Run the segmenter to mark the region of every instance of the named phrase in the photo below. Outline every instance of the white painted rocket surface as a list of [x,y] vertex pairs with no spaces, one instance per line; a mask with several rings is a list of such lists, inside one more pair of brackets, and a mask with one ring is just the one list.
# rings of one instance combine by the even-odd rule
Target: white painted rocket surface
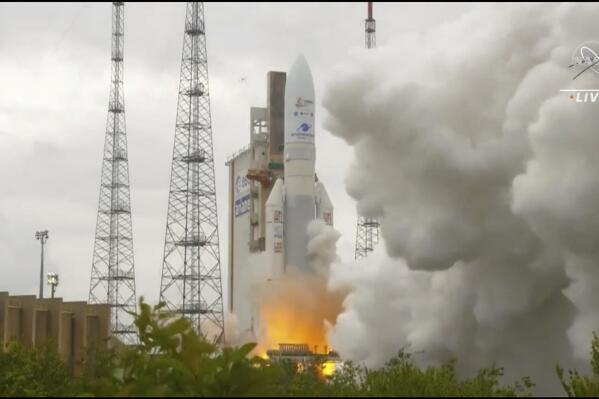
[[266,217],[266,250],[270,258],[273,269],[271,275],[275,278],[285,272],[288,267],[293,267],[303,271],[311,271],[306,255],[308,242],[307,227],[309,222],[317,218],[322,220],[329,225],[333,225],[333,207],[323,183],[315,179],[315,100],[313,80],[310,69],[304,56],[300,54],[287,74],[285,92],[284,180],[277,179],[265,205]]

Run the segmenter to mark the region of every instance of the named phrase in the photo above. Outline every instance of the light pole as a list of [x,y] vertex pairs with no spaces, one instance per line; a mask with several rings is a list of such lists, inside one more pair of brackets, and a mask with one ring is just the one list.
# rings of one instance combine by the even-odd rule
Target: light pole
[[51,297],[53,300],[55,293],[56,287],[59,283],[59,278],[57,273],[48,273],[47,276],[47,282],[51,287]]
[[43,273],[44,265],[44,245],[48,238],[48,230],[44,230],[46,231],[40,231],[36,232],[35,237],[36,239],[41,241],[41,260],[40,279],[40,283],[39,298],[42,299],[43,297],[43,277],[44,271]]

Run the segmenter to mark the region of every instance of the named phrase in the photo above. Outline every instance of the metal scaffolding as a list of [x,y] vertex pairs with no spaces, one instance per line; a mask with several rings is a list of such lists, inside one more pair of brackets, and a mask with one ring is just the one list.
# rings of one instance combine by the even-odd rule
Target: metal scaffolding
[[377,219],[360,216],[359,215],[358,220],[356,238],[355,259],[359,259],[368,256],[370,252],[372,252],[379,241],[379,223]]
[[[380,225],[378,220],[374,218],[370,218],[359,216],[358,219],[356,232],[355,253],[355,259],[366,257],[372,251],[379,241],[379,229]],[[365,21],[365,40],[366,48],[371,49],[376,46],[376,22],[372,15],[372,2],[368,2],[368,17]]]
[[224,322],[216,196],[208,78],[208,68],[203,3],[188,1],[186,13],[173,153],[160,292],[160,300],[166,303],[167,309],[188,319],[199,334],[210,342],[224,343]]
[[111,311],[111,326],[112,334],[126,344],[131,344],[137,342],[137,335],[132,316],[128,313],[136,310],[135,280],[131,214],[125,116],[125,108],[123,88],[124,24],[124,2],[112,2],[112,15],[111,79],[105,140],[102,165],[101,180],[89,295],[89,303],[109,304]]

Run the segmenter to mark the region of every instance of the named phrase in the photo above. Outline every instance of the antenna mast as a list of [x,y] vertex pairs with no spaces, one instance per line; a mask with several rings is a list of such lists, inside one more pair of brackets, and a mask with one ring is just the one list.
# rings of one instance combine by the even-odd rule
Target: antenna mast
[[[356,235],[355,259],[359,259],[368,256],[370,252],[372,252],[379,241],[379,229],[380,225],[378,219],[358,216]],[[368,17],[365,21],[365,40],[366,48],[371,49],[375,48],[376,44],[376,22],[373,16],[372,2],[368,2]]]
[[160,293],[160,300],[165,302],[168,310],[190,320],[194,329],[206,340],[217,343],[224,343],[224,321],[215,181],[208,78],[208,67],[204,18],[204,4],[200,2],[188,2],[187,6],[182,55],[181,70],[172,164]]
[[365,30],[366,44],[366,48],[371,49],[376,46],[376,22],[373,17],[373,13],[372,2],[368,2],[368,17],[365,21]]
[[112,17],[111,80],[99,199],[89,297],[89,303],[109,304],[111,309],[111,333],[125,344],[134,344],[137,340],[137,334],[133,319],[127,312],[136,312],[136,302],[129,178],[123,83],[124,29],[124,2],[112,2]]

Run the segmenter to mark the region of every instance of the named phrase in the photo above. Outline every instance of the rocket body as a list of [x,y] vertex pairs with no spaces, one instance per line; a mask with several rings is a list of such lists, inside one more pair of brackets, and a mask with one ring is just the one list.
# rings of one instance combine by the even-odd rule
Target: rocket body
[[285,92],[285,137],[284,160],[285,202],[285,239],[287,243],[285,255],[285,267],[295,267],[302,269],[307,267],[306,249],[308,242],[306,230],[308,223],[316,217],[315,210],[315,154],[314,131],[314,87],[310,70],[304,57],[300,55],[293,65],[287,77]]
[[284,181],[277,180],[266,203],[266,247],[271,256],[273,268],[273,276],[279,275],[291,267],[304,271],[311,271],[307,256],[307,246],[308,242],[307,225],[317,217],[332,225],[332,205],[322,182],[315,182],[315,102],[314,87],[310,69],[304,57],[300,55],[296,60],[287,75],[285,91],[285,118],[284,129],[285,133],[284,150]]

